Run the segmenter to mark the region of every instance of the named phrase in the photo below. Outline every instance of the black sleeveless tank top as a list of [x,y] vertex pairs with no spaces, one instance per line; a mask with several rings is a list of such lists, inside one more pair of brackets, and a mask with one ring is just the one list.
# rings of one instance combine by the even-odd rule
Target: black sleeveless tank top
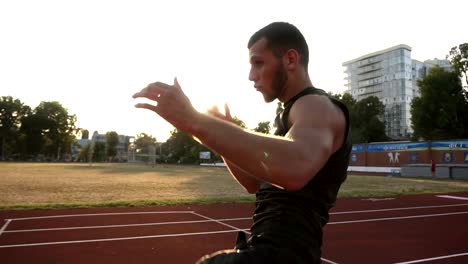
[[[277,128],[275,135],[284,136],[288,131],[288,114],[294,102],[302,96],[311,95],[321,95],[326,96],[343,111],[346,118],[346,133],[343,145],[329,159],[323,168],[301,190],[295,191],[284,190],[264,182],[256,194],[256,207],[253,218],[254,223],[251,228],[251,240],[266,241],[280,247],[300,249],[307,252],[311,244],[321,246],[322,240],[322,228],[329,220],[329,211],[335,204],[338,191],[341,185],[345,180],[352,146],[350,132],[349,114],[345,105],[339,101],[329,96],[322,90],[314,88],[306,88],[284,104],[284,110],[277,117],[275,121]],[[284,157],[284,162],[288,162],[288,158]]]

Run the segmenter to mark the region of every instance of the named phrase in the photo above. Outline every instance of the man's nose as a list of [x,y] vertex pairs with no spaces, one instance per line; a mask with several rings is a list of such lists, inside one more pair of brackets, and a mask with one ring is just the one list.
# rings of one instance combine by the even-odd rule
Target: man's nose
[[252,81],[256,81],[258,79],[258,75],[253,68],[251,68],[249,74],[249,80]]

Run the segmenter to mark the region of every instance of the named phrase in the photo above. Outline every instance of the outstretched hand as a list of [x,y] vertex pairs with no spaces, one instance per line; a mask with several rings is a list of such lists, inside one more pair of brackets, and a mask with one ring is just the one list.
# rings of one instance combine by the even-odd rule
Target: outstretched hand
[[157,104],[143,103],[139,103],[134,106],[137,108],[142,108],[150,110],[156,113],[177,128],[186,131],[189,129],[196,116],[198,113],[193,107],[189,99],[182,90],[181,87],[176,78],[175,77],[173,86],[160,82],[151,83],[145,88],[133,95],[133,98],[146,98],[156,103]]

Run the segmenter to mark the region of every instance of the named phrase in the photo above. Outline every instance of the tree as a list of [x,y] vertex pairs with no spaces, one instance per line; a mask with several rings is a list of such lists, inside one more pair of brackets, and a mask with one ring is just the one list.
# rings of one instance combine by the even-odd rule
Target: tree
[[62,153],[70,153],[72,143],[75,139],[74,134],[77,129],[75,125],[76,119],[76,115],[69,115],[68,112],[59,102],[54,101],[52,102],[42,102],[34,109],[34,113],[42,123],[41,126],[43,128],[42,135],[44,139],[43,153],[51,157],[56,155],[59,160]]
[[21,155],[24,157],[31,156],[35,156],[42,152],[43,147],[46,141],[44,134],[47,128],[45,122],[44,118],[33,113],[29,115],[25,116],[21,119],[20,138],[19,145],[21,149]]
[[453,47],[449,53],[450,54],[445,57],[450,61],[452,66],[457,73],[462,79],[464,74],[466,84],[468,85],[468,43],[464,43],[457,46]]
[[270,132],[270,122],[268,121],[264,122],[259,122],[256,128],[254,128],[254,131],[266,134],[269,134]]
[[352,109],[356,105],[356,101],[352,96],[352,95],[348,93],[344,93],[343,95],[339,97],[339,100],[342,100],[340,101],[348,107],[346,108]]
[[106,144],[107,156],[112,162],[112,160],[117,154],[117,146],[119,143],[119,136],[115,131],[111,131],[106,133]]
[[90,147],[93,148],[90,150],[92,154],[92,160],[96,162],[102,162],[106,160],[106,144],[103,142],[97,141],[93,144],[95,145]]
[[143,153],[149,153],[150,147],[151,146],[155,146],[156,142],[156,138],[152,137],[152,136],[145,133],[142,133],[138,134],[135,141],[136,149]]
[[243,128],[246,128],[246,126],[245,122],[240,119],[236,116],[235,115],[232,119],[232,122],[239,126]]
[[376,96],[370,96],[355,103],[345,94],[342,100],[345,105],[349,104],[350,119],[352,135],[351,133],[353,143],[363,143],[383,141],[389,140],[385,133],[385,125],[383,121],[381,121],[385,110],[385,107]]
[[14,99],[10,96],[2,96],[0,99],[0,129],[1,159],[3,160],[7,159],[10,152],[17,151],[16,145],[18,144],[19,133],[19,129],[21,125],[21,119],[26,116],[30,114],[31,110],[29,106],[24,105],[19,99]]
[[450,139],[468,137],[468,119],[466,112],[468,105],[458,72],[449,72],[437,66],[429,69],[429,73],[422,79],[417,82],[421,90],[421,96],[413,99],[411,107],[413,134],[414,139],[437,140]]
[[207,151],[206,147],[204,147],[191,136],[184,132],[175,128],[171,133],[171,135],[163,146],[163,147],[168,154],[168,161],[170,162],[191,163],[196,163],[199,159],[199,151]]
[[[134,143],[135,143],[137,152],[143,154],[153,154],[152,152],[152,148],[154,148],[156,144],[156,138],[152,137],[152,136],[145,133],[141,133],[139,134],[138,134]],[[145,157],[143,159],[144,161],[148,161],[149,159]]]
[[83,129],[82,131],[81,129],[82,135],[81,139],[82,138],[83,139],[89,139],[89,131],[85,129]]
[[[458,50],[456,46],[452,48],[448,56],[447,57],[450,61],[455,71],[458,72],[460,78],[465,77],[465,88],[463,91],[464,98],[466,103],[468,100],[468,43],[463,43],[458,46]],[[465,107],[463,113],[463,119],[465,123],[468,122],[468,107]],[[466,138],[468,137],[468,125],[464,125],[463,137]]]
[[385,133],[385,125],[383,121],[381,121],[386,107],[380,101],[377,97],[373,96],[368,97],[358,102],[349,93],[345,92],[344,94],[335,94],[329,93],[330,96],[342,102],[347,108],[349,113],[351,132],[352,144],[382,141],[387,141],[388,139]]
[[79,153],[79,157],[78,159],[82,162],[91,162],[91,160],[90,160],[93,156],[94,149],[94,144],[91,142],[85,145],[85,146],[81,148]]
[[362,132],[360,131],[364,129],[362,129],[357,126],[358,123],[361,127],[361,123],[356,121],[358,121],[358,117],[356,113],[355,108],[357,101],[353,98],[351,94],[345,92],[344,94],[339,96],[335,96],[335,99],[336,98],[342,102],[347,108],[348,109],[350,122],[351,132],[352,143],[361,143],[366,142],[364,136],[361,136]]

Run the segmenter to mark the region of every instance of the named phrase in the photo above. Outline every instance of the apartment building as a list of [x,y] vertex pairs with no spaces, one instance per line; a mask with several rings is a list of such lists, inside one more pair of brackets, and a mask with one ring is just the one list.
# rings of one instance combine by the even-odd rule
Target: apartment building
[[433,65],[438,65],[446,69],[451,69],[450,63],[446,60],[427,60],[423,62],[411,59],[411,47],[404,44],[400,44],[383,50],[364,55],[360,57],[343,63],[345,70],[347,91],[358,101],[370,96],[376,96],[385,106],[385,112],[383,117],[385,124],[386,135],[396,140],[408,139],[413,131],[411,127],[411,102],[413,98],[421,95],[417,86],[417,80],[422,78]]

